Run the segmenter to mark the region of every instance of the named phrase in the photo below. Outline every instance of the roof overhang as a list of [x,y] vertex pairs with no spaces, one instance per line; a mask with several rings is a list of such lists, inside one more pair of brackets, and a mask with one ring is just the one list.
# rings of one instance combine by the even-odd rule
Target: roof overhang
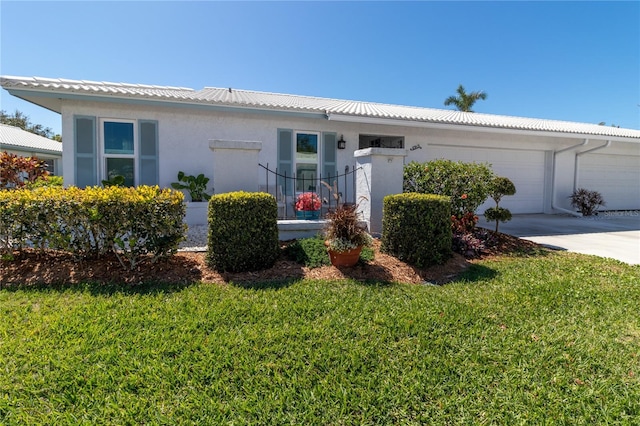
[[63,100],[72,100],[115,103],[134,105],[146,105],[216,111],[233,112],[301,117],[320,119],[326,119],[326,114],[315,111],[301,111],[275,108],[255,107],[240,105],[232,105],[218,104],[190,101],[168,100],[160,98],[156,99],[131,97],[127,96],[88,94],[78,94],[62,92],[10,88],[5,89],[12,95],[29,102],[57,113],[61,113]]
[[640,140],[630,138],[600,135],[596,135],[583,133],[558,132],[546,130],[535,130],[463,124],[449,123],[439,123],[424,121],[371,117],[329,113],[327,119],[333,121],[357,123],[422,128],[449,130],[457,130],[467,132],[498,133],[515,135],[536,136],[541,136],[582,139],[610,141],[633,143],[640,143]]

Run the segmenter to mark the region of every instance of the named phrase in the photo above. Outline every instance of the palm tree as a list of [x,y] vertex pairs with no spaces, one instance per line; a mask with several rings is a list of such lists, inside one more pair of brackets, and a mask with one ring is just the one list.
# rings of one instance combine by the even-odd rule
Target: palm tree
[[487,98],[487,94],[482,91],[477,91],[467,94],[463,86],[459,85],[457,90],[458,96],[450,96],[444,101],[444,105],[448,106],[452,104],[460,111],[469,112],[473,112],[471,108],[475,103],[479,99],[485,100]]

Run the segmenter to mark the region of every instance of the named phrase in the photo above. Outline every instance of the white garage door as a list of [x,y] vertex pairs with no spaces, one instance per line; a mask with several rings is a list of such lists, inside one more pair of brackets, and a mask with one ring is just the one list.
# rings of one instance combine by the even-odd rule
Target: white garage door
[[577,186],[591,190],[595,190],[601,193],[606,203],[605,209],[612,210],[629,210],[640,209],[640,156],[634,155],[625,156],[621,155],[599,154],[585,154],[580,160]]
[[[496,175],[507,177],[515,184],[517,192],[514,196],[505,196],[499,205],[508,209],[513,213],[542,213],[544,200],[544,151],[490,149],[458,147],[438,147],[430,146],[426,149],[429,160],[443,158],[456,161],[484,163],[489,163]],[[476,212],[482,214],[486,209],[496,205],[492,199],[488,199]]]

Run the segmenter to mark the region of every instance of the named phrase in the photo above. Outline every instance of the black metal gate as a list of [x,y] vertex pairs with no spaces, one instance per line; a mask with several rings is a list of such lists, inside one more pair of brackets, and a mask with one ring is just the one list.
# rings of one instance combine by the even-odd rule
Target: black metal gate
[[342,204],[355,204],[356,173],[359,168],[346,166],[343,174],[329,174],[324,176],[320,174],[313,178],[305,177],[303,173],[300,177],[293,175],[287,175],[285,170],[282,174],[277,168],[273,170],[267,165],[259,164],[265,174],[264,185],[260,185],[261,192],[267,192],[275,197],[279,208],[279,218],[293,218],[295,214],[295,203],[298,195],[309,191],[317,194],[322,201],[321,218],[329,211]]

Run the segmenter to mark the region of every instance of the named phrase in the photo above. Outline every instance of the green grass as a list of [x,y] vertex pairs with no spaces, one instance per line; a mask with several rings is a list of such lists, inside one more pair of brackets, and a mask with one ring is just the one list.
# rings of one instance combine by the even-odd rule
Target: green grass
[[637,424],[640,414],[640,268],[594,257],[563,253],[537,257],[513,257],[474,265],[460,280],[442,287],[379,283],[303,281],[245,287],[198,284],[183,286],[100,287],[90,285],[60,288],[0,290],[0,424],[452,424]]

